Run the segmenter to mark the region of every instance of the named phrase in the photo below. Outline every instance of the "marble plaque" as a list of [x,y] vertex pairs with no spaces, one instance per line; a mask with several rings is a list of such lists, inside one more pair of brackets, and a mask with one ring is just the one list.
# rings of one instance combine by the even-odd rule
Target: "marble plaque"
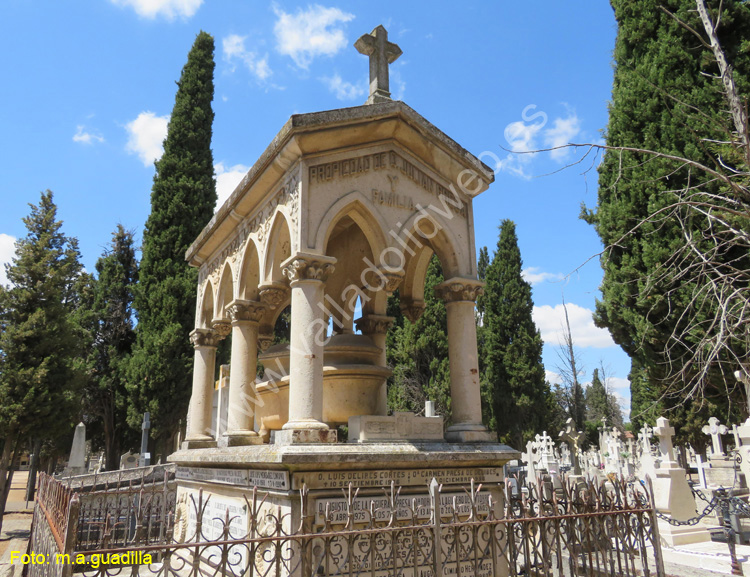
[[453,468],[376,470],[354,471],[331,471],[301,472],[293,474],[293,487],[296,491],[301,488],[304,482],[309,489],[330,489],[347,488],[351,482],[354,487],[389,487],[392,481],[398,486],[421,486],[428,485],[434,477],[442,485],[452,485],[456,484],[469,486],[472,479],[478,483],[497,483],[503,480],[502,468],[487,467],[485,468]]
[[288,471],[244,469],[232,469],[177,466],[176,479],[225,484],[248,487],[256,486],[263,489],[289,490],[289,475]]

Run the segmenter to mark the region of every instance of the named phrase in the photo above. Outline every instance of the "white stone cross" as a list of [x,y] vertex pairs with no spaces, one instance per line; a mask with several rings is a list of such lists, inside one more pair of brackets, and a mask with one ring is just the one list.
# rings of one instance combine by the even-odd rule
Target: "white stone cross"
[[733,449],[738,450],[742,444],[739,432],[739,428],[735,423],[732,427],[732,431],[731,431],[733,435],[735,443],[735,448]]
[[534,451],[535,449],[535,443],[532,441],[528,441],[526,447],[527,451],[521,455],[521,459],[527,466],[527,480],[536,482],[535,459]]
[[710,423],[702,428],[703,433],[711,436],[712,440],[712,456],[724,456],[724,453],[721,439],[721,435],[727,434],[728,430],[726,426],[721,424],[719,420],[715,417],[711,417],[708,422]]
[[388,41],[388,33],[383,26],[379,25],[371,33],[361,36],[354,44],[355,48],[362,54],[369,56],[370,88],[370,94],[366,104],[372,104],[390,101],[389,80],[389,64],[393,63],[402,53],[399,46]]
[[654,433],[653,429],[647,424],[645,424],[640,430],[638,437],[642,444],[643,451],[649,454],[651,453],[651,445],[650,440]]
[[672,441],[672,437],[675,433],[675,429],[669,425],[669,420],[664,417],[659,417],[657,420],[657,425],[653,432],[659,439],[659,449],[664,463],[674,463],[674,458]]
[[546,431],[543,431],[542,435],[536,434],[535,438],[537,442],[537,445],[542,455],[547,455],[551,454],[554,444],[552,438],[548,436]]

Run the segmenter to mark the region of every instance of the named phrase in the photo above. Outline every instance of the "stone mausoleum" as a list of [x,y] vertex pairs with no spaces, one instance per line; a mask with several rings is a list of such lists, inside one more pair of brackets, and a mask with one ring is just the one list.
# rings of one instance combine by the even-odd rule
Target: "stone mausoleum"
[[[394,480],[404,495],[425,493],[428,481],[459,485],[475,479],[499,494],[502,465],[519,454],[501,443],[482,424],[474,303],[483,286],[477,279],[472,200],[494,181],[492,170],[408,106],[389,97],[388,67],[401,53],[382,26],[358,40],[355,47],[370,58],[370,96],[364,106],[293,115],[188,250],[186,259],[199,270],[195,331],[190,335],[195,349],[195,369],[185,442],[169,460],[177,463],[181,500],[200,489],[211,495],[215,512],[242,510],[242,497],[253,485],[269,493],[268,503],[288,509],[293,519],[299,490],[305,483],[312,509],[336,499],[351,481],[363,495],[379,493]],[[428,409],[423,417],[407,413],[387,414],[386,382],[390,372],[386,362],[386,332],[393,319],[386,315],[387,297],[398,289],[403,315],[414,321],[423,312],[425,275],[433,253],[440,259],[445,279],[435,292],[446,303],[451,387],[452,423],[444,428],[443,417]],[[231,358],[225,402],[215,403],[216,351],[220,340],[231,337]],[[273,329],[281,312],[291,306],[291,343],[273,345]],[[339,437],[338,426],[348,425],[348,439]],[[265,369],[257,378],[259,361]]]

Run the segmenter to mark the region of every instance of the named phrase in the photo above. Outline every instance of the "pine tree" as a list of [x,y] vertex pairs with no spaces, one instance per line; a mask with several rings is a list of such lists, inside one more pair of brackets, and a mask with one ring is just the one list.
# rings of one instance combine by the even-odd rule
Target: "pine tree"
[[444,415],[446,423],[450,423],[451,410],[446,308],[442,300],[435,296],[433,289],[444,280],[441,265],[437,257],[433,256],[427,270],[424,290],[425,300],[425,309],[421,317],[413,323],[401,316],[402,325],[395,324],[390,344],[391,350],[389,362],[392,363],[393,375],[388,392],[389,407],[393,410],[419,412],[423,411],[425,400],[435,400],[438,414]]
[[217,201],[211,147],[213,113],[211,104],[213,97],[214,39],[202,31],[197,37],[182,71],[161,159],[157,161],[151,197],[151,211],[144,230],[139,282],[135,297],[135,308],[138,316],[137,337],[129,372],[130,405],[128,420],[132,427],[139,427],[144,410],[151,413],[152,437],[158,440],[160,450],[166,451],[169,437],[176,432],[180,420],[185,416],[190,396],[193,352],[188,335],[193,328],[196,303],[197,271],[185,262],[185,252],[211,218]]
[[[609,328],[614,340],[630,355],[637,378],[631,378],[632,418],[638,424],[644,411],[656,399],[663,399],[665,410],[683,402],[685,394],[673,399],[666,397],[669,360],[664,354],[672,334],[690,334],[688,338],[671,342],[670,355],[672,363],[695,355],[695,345],[703,337],[699,311],[684,316],[696,286],[663,266],[684,247],[684,233],[677,218],[650,218],[676,200],[675,192],[700,181],[701,176],[669,160],[616,151],[606,153],[600,169],[598,206],[595,213],[583,210],[584,219],[593,224],[607,249],[601,261],[604,272],[601,301],[597,303],[595,319],[598,326]],[[711,77],[711,57],[697,42],[693,34],[662,10],[662,5],[696,30],[702,30],[693,3],[674,0],[611,0],[619,27],[614,56],[616,64],[606,139],[609,146],[648,149],[687,158],[715,167],[709,140],[727,140],[724,98]],[[723,47],[734,62],[739,84],[747,88],[748,52],[741,49],[750,31],[750,13],[743,1],[724,1],[720,32]],[[729,393],[722,371],[715,371],[706,382],[705,391],[719,399],[726,410]],[[691,225],[697,232],[707,227],[706,221],[694,214]],[[701,188],[708,192],[717,190],[718,182],[708,182]],[[682,423],[674,422],[679,431]]]
[[135,338],[133,322],[133,304],[135,284],[138,276],[138,267],[135,252],[133,233],[125,230],[120,224],[112,235],[112,243],[96,263],[97,277],[93,284],[93,297],[90,309],[93,315],[91,330],[93,344],[88,356],[89,366],[89,378],[85,393],[87,412],[93,422],[87,426],[88,437],[93,438],[96,432],[103,437],[106,471],[119,469],[119,456],[124,448],[123,441],[134,436],[127,426],[127,408],[126,371]]
[[484,318],[485,332],[483,353],[486,368],[484,377],[492,388],[493,409],[499,438],[515,447],[523,447],[526,441],[544,428],[548,404],[549,387],[545,380],[545,371],[542,362],[542,338],[532,319],[533,304],[530,285],[521,277],[522,263],[514,222],[505,219],[501,224],[497,249],[487,270],[484,305]]
[[0,520],[12,474],[9,468],[16,452],[28,438],[32,438],[32,447],[38,452],[42,441],[70,433],[80,407],[76,408],[77,390],[80,380],[74,361],[80,352],[80,335],[72,316],[78,301],[75,289],[81,270],[77,240],[63,234],[51,191],[42,194],[38,205],[31,205],[31,214],[23,219],[29,234],[15,243],[16,252],[11,264],[5,266],[10,286],[0,292],[0,403],[0,435],[5,441],[0,465]]

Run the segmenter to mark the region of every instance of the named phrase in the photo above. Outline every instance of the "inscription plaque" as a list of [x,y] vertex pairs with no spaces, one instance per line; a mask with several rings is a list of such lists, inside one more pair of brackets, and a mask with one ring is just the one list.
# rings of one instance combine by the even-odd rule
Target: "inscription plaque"
[[251,487],[256,486],[264,489],[289,490],[289,475],[288,471],[244,469],[229,469],[177,466],[176,478],[194,481],[245,486]]
[[310,489],[330,489],[347,488],[351,482],[354,487],[389,487],[392,481],[399,486],[415,486],[428,485],[433,477],[442,485],[458,484],[463,485],[469,485],[472,479],[478,483],[492,483],[503,482],[502,468],[489,468],[454,468],[387,470],[301,472],[293,474],[293,489],[301,489],[303,482]]

